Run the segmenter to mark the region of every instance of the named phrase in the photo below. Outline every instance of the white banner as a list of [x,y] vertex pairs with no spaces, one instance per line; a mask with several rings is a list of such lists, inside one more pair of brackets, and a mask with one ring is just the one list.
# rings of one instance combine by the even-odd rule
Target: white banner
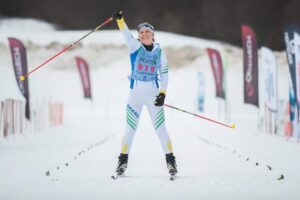
[[263,69],[264,85],[264,102],[271,111],[276,112],[278,107],[277,102],[277,90],[278,86],[277,79],[277,66],[275,57],[270,49],[265,47],[262,47],[261,52],[262,50],[262,65]]
[[300,104],[300,35],[298,33],[294,32],[294,47],[295,57],[296,79],[297,101],[298,107]]
[[196,96],[198,96],[197,100],[198,104],[198,111],[203,112],[204,112],[204,107],[205,91],[205,79],[204,75],[200,72],[198,72],[198,93],[197,91],[198,95]]

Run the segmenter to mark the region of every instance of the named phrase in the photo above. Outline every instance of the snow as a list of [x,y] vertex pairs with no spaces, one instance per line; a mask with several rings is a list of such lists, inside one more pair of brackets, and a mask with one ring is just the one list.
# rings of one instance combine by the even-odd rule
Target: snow
[[43,22],[45,21],[35,19],[27,18],[1,18],[0,23],[0,31],[3,32],[7,31],[24,32],[29,32],[33,30],[36,31],[44,31],[46,32],[53,31],[55,30],[55,26],[51,24],[47,23]]
[[[218,114],[219,100],[215,98],[215,88],[213,76],[205,48],[210,47],[218,49],[228,56],[228,98],[231,108],[231,118],[227,124],[235,123],[237,128],[233,130],[165,107],[167,127],[172,140],[179,172],[178,177],[174,182],[169,181],[163,152],[146,110],[144,108],[129,157],[129,165],[124,178],[114,180],[109,177],[114,174],[125,125],[125,108],[129,87],[127,76],[130,70],[128,52],[121,35],[118,31],[100,30],[87,38],[77,47],[55,59],[28,77],[32,99],[45,97],[64,102],[65,108],[65,122],[63,126],[34,133],[27,133],[19,135],[12,135],[7,138],[0,137],[0,199],[12,200],[23,199],[178,199],[299,199],[300,174],[298,173],[300,145],[294,138],[285,139],[282,132],[278,135],[270,135],[258,131],[258,108],[243,103],[242,80],[242,49],[215,41],[211,41],[162,32],[156,32],[156,38],[166,50],[170,62],[169,84],[166,103],[196,113],[197,77],[197,72],[201,71],[205,76],[206,83],[205,112],[201,115],[227,123],[223,115]],[[90,31],[55,31],[54,28],[43,31],[32,25],[32,30],[16,31],[5,26],[18,26],[19,22],[11,22],[4,26],[0,23],[1,36],[0,41],[0,100],[9,97],[22,99],[16,84],[11,64],[11,57],[6,37],[15,37],[24,42],[28,52],[28,62],[30,70],[85,34]],[[84,100],[80,80],[74,58],[78,54],[90,64],[93,101]],[[289,76],[284,52],[276,52],[279,69],[279,98],[286,101]],[[196,50],[194,58],[184,59]],[[285,179],[277,180],[283,174]],[[49,170],[50,176],[45,175]]]

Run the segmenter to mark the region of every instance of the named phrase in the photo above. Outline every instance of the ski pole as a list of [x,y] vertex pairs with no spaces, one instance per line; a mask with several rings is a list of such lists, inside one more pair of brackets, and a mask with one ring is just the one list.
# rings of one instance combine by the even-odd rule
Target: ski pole
[[32,73],[46,64],[58,56],[71,48],[76,46],[79,42],[94,32],[98,30],[110,22],[113,21],[113,17],[110,17],[101,24],[94,29],[90,31],[90,32],[83,36],[79,39],[73,43],[66,47],[62,50],[45,61],[26,74],[21,76],[20,75],[20,80],[24,80]]
[[229,128],[235,129],[236,125],[234,124],[230,125],[232,126],[216,121],[203,116],[192,113],[188,111],[186,111],[182,109],[166,104],[164,104],[164,106],[175,109],[176,110],[192,115],[198,117],[209,121]]

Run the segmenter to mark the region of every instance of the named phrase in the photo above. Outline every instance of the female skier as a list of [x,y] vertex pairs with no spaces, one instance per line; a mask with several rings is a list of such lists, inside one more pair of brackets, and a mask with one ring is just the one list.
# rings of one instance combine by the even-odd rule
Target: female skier
[[[138,40],[133,37],[124,20],[123,13],[121,10],[113,13],[112,17],[116,20],[119,28],[130,50],[131,69],[130,82],[130,90],[126,110],[126,125],[125,134],[122,143],[121,151],[116,171],[118,175],[122,175],[127,167],[128,155],[138,124],[143,105],[147,107],[151,117],[153,125],[158,136],[164,152],[166,156],[167,167],[171,175],[175,175],[177,172],[176,164],[171,141],[166,129],[163,106],[168,82],[168,68],[166,56],[160,47],[159,44],[154,42],[154,27],[150,24],[146,22],[139,24],[137,28],[138,34]],[[158,81],[158,72],[160,77],[160,87]]]

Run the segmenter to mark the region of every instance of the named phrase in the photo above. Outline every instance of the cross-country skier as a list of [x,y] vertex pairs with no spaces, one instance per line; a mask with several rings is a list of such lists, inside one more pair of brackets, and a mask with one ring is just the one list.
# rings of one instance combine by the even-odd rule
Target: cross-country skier
[[[168,81],[168,66],[166,57],[163,51],[160,47],[158,43],[154,42],[154,27],[150,24],[146,22],[139,24],[137,28],[138,34],[138,40],[131,34],[124,20],[123,13],[122,11],[115,11],[112,16],[117,22],[119,28],[124,37],[130,52],[131,67],[130,84],[130,90],[126,110],[126,125],[125,134],[122,143],[121,151],[116,171],[118,175],[124,174],[126,167],[127,169],[128,156],[135,133],[137,128],[143,105],[146,106],[151,117],[153,125],[158,136],[166,157],[167,166],[170,174],[174,176],[177,172],[177,169],[171,141],[166,129],[163,105],[165,100]],[[158,74],[160,79],[160,85],[159,83]]]

